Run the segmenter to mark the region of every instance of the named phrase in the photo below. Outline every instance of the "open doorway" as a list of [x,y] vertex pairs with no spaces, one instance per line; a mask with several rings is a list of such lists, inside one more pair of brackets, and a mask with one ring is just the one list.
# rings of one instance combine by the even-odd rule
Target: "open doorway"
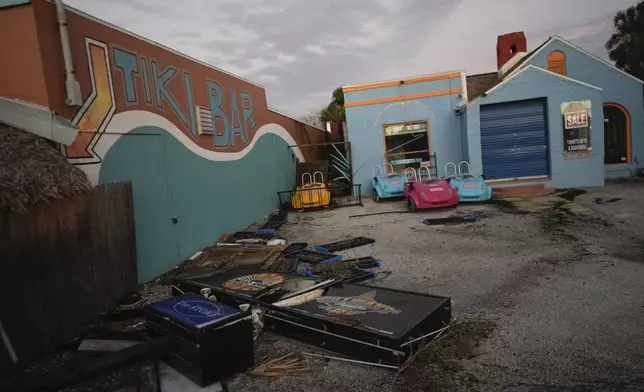
[[604,114],[604,133],[605,165],[626,164],[631,163],[630,122],[630,117],[626,109],[620,105],[612,103],[606,103],[603,108]]

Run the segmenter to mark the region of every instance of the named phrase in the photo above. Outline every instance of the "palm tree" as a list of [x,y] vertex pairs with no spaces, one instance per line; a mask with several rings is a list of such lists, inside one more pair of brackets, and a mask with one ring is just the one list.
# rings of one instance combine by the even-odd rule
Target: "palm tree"
[[640,2],[636,5],[632,6],[625,10],[618,11],[613,20],[614,26],[614,32],[605,45],[606,48],[609,52],[609,58],[615,62],[616,67],[640,79],[644,79],[644,2]]

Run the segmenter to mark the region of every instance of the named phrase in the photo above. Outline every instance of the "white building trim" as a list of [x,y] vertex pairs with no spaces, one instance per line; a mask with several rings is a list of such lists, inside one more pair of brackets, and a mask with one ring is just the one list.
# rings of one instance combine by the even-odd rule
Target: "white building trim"
[[391,83],[398,82],[404,80],[410,80],[430,77],[450,74],[455,73],[464,73],[464,70],[454,70],[452,71],[448,71],[429,74],[418,75],[392,79],[371,82],[359,83],[361,84],[345,85],[341,86],[342,89],[361,87],[380,84],[387,83]]
[[49,108],[42,106],[10,98],[0,97],[0,122],[4,123],[10,126],[65,145],[70,145],[76,138],[78,130],[70,121],[54,114]]
[[461,106],[462,106],[468,102],[469,101],[468,96],[467,83],[467,79],[465,71],[461,71],[461,75],[462,91],[463,89],[461,103],[460,107]]
[[510,74],[510,76],[506,77],[502,82],[494,86],[488,90],[482,95],[470,102],[467,106],[469,106],[473,103],[482,98],[492,93],[513,79],[517,77],[527,70],[532,69],[543,73],[547,75],[555,77],[574,83],[600,91],[603,91],[603,89],[597,86],[584,82],[541,68],[531,64],[527,66],[522,68],[518,72]]

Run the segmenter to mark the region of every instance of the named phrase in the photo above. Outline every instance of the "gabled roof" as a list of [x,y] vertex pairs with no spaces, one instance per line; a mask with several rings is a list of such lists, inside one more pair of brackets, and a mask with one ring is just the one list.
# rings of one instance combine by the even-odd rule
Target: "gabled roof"
[[[530,64],[511,74],[504,78],[501,82],[496,84],[483,93],[482,92],[481,96],[489,94],[496,90],[508,82],[522,74],[524,72],[531,69],[536,70],[545,74],[565,80],[574,83],[579,84],[599,91],[603,91],[600,87],[565,76],[531,64]],[[475,101],[481,97],[479,97],[469,102],[468,106]]]
[[601,90],[599,87],[565,76],[560,75],[530,64],[529,61],[542,51],[551,42],[557,40],[586,55],[591,57],[609,67],[629,77],[634,80],[644,84],[644,82],[636,77],[616,67],[612,64],[578,46],[564,39],[557,35],[551,37],[518,61],[512,68],[507,71],[503,77],[498,77],[498,72],[493,72],[467,76],[467,86],[469,102],[473,101],[482,95],[489,93],[508,80],[512,79],[525,69],[530,68],[536,69],[554,75],[559,76],[567,80],[593,88]]
[[550,43],[556,40],[567,45],[576,50],[592,58],[634,80],[640,83],[644,84],[644,82],[638,78],[618,68],[614,65],[607,61],[570,42],[557,35],[551,37],[528,55],[507,73],[507,75],[510,75],[514,72],[518,71],[522,64],[526,64],[530,60],[538,54]]
[[502,76],[498,76],[498,71],[494,72],[472,75],[466,77],[467,83],[468,98],[470,102],[474,100],[493,87],[509,77],[515,70],[519,69],[522,65],[538,51],[549,42],[549,40],[544,42],[539,46],[524,56]]
[[518,69],[530,59],[545,46],[545,45],[551,41],[552,37],[550,37],[550,38],[534,49],[526,55],[511,68],[505,73],[504,78],[509,77],[514,71]]

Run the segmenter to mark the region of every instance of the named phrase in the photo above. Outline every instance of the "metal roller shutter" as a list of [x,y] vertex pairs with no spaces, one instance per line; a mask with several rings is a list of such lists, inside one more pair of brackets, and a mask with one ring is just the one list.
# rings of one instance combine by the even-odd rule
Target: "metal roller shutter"
[[543,176],[549,174],[548,131],[546,124],[545,100],[532,100],[509,103],[481,106],[480,111],[481,140],[483,173],[487,179],[504,179]]

